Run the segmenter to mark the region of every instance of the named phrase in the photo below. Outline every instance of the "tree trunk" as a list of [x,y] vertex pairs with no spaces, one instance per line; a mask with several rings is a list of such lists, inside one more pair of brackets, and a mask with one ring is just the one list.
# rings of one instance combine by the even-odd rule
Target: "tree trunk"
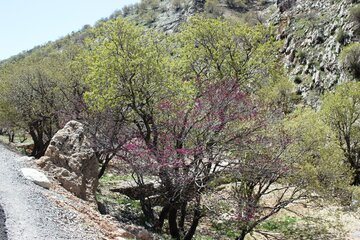
[[13,143],[14,141],[15,134],[13,130],[10,130],[8,133],[8,139],[10,143]]
[[181,232],[182,232],[186,231],[184,229],[185,220],[187,212],[186,210],[187,208],[187,202],[186,202],[182,204],[181,207],[181,215],[179,223],[179,228]]
[[353,183],[353,185],[358,186],[360,185],[360,169],[355,168],[356,170],[355,171],[355,175]]
[[34,158],[39,158],[43,156],[45,153],[47,147],[50,142],[50,140],[45,143],[43,141],[43,132],[41,128],[38,123],[34,123],[36,124],[30,125],[30,129],[29,132],[31,136],[34,143],[34,145],[31,155],[32,156],[36,157]]
[[236,240],[244,240],[246,235],[248,234],[248,231],[244,230],[243,229],[240,235],[240,236],[237,237]]
[[105,160],[101,167],[100,171],[98,175],[98,179],[100,179],[104,174],[107,167],[109,163],[112,158],[112,156],[107,155],[105,158]]
[[148,201],[147,201],[145,197],[141,197],[140,200],[141,207],[146,221],[150,223],[150,225],[154,226],[155,220],[154,212],[152,208],[151,203]]
[[180,240],[180,235],[177,223],[177,209],[173,207],[171,207],[169,211],[168,220],[170,233],[171,237],[175,239]]
[[164,224],[165,219],[168,217],[168,212],[169,214],[170,207],[169,205],[165,205],[162,210],[159,216],[159,218],[156,225],[155,226],[155,232],[160,233],[162,233],[162,229]]
[[184,240],[191,240],[193,237],[196,231],[196,229],[200,221],[201,217],[201,212],[197,207],[194,211],[194,214],[192,223],[189,230],[187,232],[184,238]]

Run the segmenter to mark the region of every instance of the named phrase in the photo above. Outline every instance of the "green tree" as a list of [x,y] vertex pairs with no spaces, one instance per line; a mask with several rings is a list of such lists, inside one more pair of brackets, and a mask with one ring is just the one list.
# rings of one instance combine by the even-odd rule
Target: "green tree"
[[176,36],[175,43],[175,51],[178,56],[175,69],[177,69],[179,75],[187,79],[193,79],[200,78],[206,81],[212,81],[221,80],[225,78],[231,79],[235,79],[248,91],[253,92],[260,88],[277,80],[282,76],[283,72],[278,70],[280,69],[277,52],[280,47],[281,42],[275,41],[272,28],[259,25],[255,27],[217,19],[210,19],[203,17],[193,17],[182,28],[180,33]]
[[[143,212],[149,222],[156,230],[162,231],[164,220],[168,219],[171,235],[175,238],[191,239],[202,216],[202,194],[207,191],[207,185],[218,175],[214,171],[219,165],[229,148],[235,148],[235,141],[241,142],[240,138],[247,138],[256,122],[252,123],[251,117],[253,108],[251,97],[245,102],[246,97],[265,85],[271,86],[282,73],[278,68],[277,50],[279,46],[271,34],[271,30],[264,27],[253,28],[235,24],[222,20],[212,20],[197,16],[184,25],[180,33],[168,37],[150,30],[146,31],[123,19],[110,21],[93,30],[93,38],[89,38],[87,49],[79,60],[86,65],[87,71],[85,80],[89,87],[85,98],[94,111],[106,112],[108,108],[120,109],[127,125],[136,132],[134,139],[129,139],[125,146],[126,156],[118,156],[126,161],[132,169],[140,187],[146,187],[143,180],[150,176],[160,180],[162,191],[159,196],[166,200],[157,218],[150,197],[145,195],[140,197]],[[191,226],[186,232],[184,220],[189,218],[189,208],[193,214]],[[215,156],[207,163],[209,156]]]
[[22,129],[26,129],[32,138],[34,145],[31,155],[38,158],[43,155],[52,137],[55,133],[64,123],[64,121],[74,118],[74,114],[80,112],[78,104],[83,90],[80,82],[79,76],[71,70],[70,63],[78,51],[77,47],[67,48],[59,42],[56,44],[51,44],[35,51],[23,58],[13,62],[9,62],[1,66],[1,83],[3,87],[1,90],[2,119],[4,124],[10,124]]
[[343,163],[344,155],[338,144],[336,134],[319,118],[317,113],[309,109],[302,109],[288,115],[284,122],[280,124],[270,125],[256,134],[254,139],[249,147],[239,151],[241,162],[237,165],[232,166],[237,170],[230,170],[228,175],[234,183],[232,189],[234,199],[227,201],[227,204],[235,204],[237,211],[235,225],[239,234],[236,239],[243,240],[247,234],[256,230],[256,226],[290,205],[306,201],[316,200],[320,197],[324,200],[338,202],[349,196],[349,188],[352,178],[351,171],[347,165]]
[[354,182],[356,185],[360,184],[360,167],[359,150],[360,130],[359,122],[360,116],[360,83],[356,82],[348,82],[337,87],[335,91],[325,94],[321,109],[321,113],[324,119],[334,130],[337,134],[340,146],[344,153],[348,164],[350,164],[355,172],[355,178]]
[[344,48],[340,55],[340,63],[345,70],[355,79],[359,79],[360,77],[360,43],[354,43]]

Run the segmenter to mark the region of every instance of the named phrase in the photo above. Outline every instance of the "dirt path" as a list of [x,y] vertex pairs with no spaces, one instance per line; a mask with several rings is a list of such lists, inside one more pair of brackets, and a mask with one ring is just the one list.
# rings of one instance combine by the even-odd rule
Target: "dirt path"
[[[0,144],[0,206],[3,207],[6,218],[5,223],[9,240],[31,240],[35,239],[39,240],[66,239],[100,239],[95,230],[85,224],[73,213],[54,205],[47,196],[52,194],[52,192],[44,189],[23,178],[19,168],[25,167],[29,164],[19,160],[21,156],[9,150]],[[0,210],[0,240],[2,240],[4,216]]]

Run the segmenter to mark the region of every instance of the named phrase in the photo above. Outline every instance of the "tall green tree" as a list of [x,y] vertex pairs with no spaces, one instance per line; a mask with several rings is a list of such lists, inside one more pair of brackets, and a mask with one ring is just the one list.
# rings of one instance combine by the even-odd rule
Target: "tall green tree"
[[36,50],[31,54],[13,62],[5,63],[1,68],[1,83],[3,87],[1,90],[2,123],[11,125],[22,129],[26,129],[32,138],[34,145],[31,155],[38,158],[43,155],[52,137],[59,128],[68,120],[75,118],[74,114],[80,111],[78,104],[81,99],[84,90],[81,78],[73,70],[70,64],[78,50],[75,46],[70,50],[65,47],[59,49],[51,43],[50,45]]
[[[116,154],[133,170],[136,182],[141,189],[147,189],[146,178],[154,178],[161,184],[155,193],[162,199],[160,212],[155,210],[153,200],[146,190],[139,197],[144,215],[154,230],[161,232],[167,219],[171,236],[177,239],[191,239],[204,213],[203,195],[212,188],[218,178],[231,175],[234,182],[239,182],[236,193],[240,215],[249,215],[250,208],[258,206],[263,196],[271,192],[274,185],[285,184],[279,193],[295,191],[289,198],[281,198],[271,211],[260,209],[255,219],[244,218],[241,224],[242,237],[253,230],[255,226],[289,204],[304,197],[302,190],[315,191],[308,182],[301,181],[300,175],[314,179],[314,184],[323,184],[319,175],[320,166],[306,158],[300,158],[302,149],[280,138],[281,134],[273,134],[265,129],[276,129],[273,125],[278,123],[288,107],[282,106],[280,113],[270,105],[288,98],[291,86],[284,82],[277,55],[280,43],[276,42],[271,30],[262,26],[252,27],[235,24],[226,21],[194,17],[185,24],[179,33],[172,36],[166,36],[150,30],[145,30],[121,18],[103,23],[93,31],[82,56],[78,60],[87,68],[85,80],[89,88],[85,96],[92,111],[105,114],[111,112],[108,117],[121,119],[121,124],[126,125],[124,134],[129,139],[114,138],[121,147]],[[307,163],[315,170],[307,176],[300,165]],[[315,154],[325,154],[320,149],[322,145],[313,145]],[[186,229],[185,219],[191,219],[190,227]],[[267,92],[266,101],[257,101]],[[254,171],[257,163],[263,171]],[[325,156],[321,156],[322,161],[330,161]],[[291,133],[287,133],[292,138],[296,136]],[[281,164],[285,167],[277,169]]]
[[340,146],[345,155],[347,163],[351,165],[355,172],[355,177],[354,184],[360,184],[360,160],[359,156],[360,150],[359,146],[360,136],[360,127],[359,123],[360,117],[360,83],[356,82],[349,82],[338,86],[335,91],[325,94],[321,109],[321,113],[324,119],[334,130],[337,134]]

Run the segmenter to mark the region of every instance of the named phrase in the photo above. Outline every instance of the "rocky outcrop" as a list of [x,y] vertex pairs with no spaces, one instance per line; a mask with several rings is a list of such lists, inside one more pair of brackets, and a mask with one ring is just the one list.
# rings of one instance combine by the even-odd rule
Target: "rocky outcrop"
[[56,180],[58,180],[63,187],[77,196],[82,199],[95,202],[95,194],[98,184],[98,161],[90,145],[89,141],[85,135],[83,124],[75,121],[70,121],[65,126],[65,127],[57,132],[52,139],[46,151],[45,156],[37,161],[38,165],[49,171]]
[[296,92],[304,99],[306,104],[315,107],[319,106],[322,93],[333,90],[338,84],[352,80],[341,67],[339,63],[339,56],[346,45],[358,41],[356,34],[356,29],[349,15],[350,10],[353,6],[352,1],[339,1],[325,0],[321,1],[305,0],[297,1],[277,0],[279,11],[274,13],[268,21],[273,24],[277,25],[279,29],[279,34],[278,38],[284,40],[284,46],[282,50],[286,70],[290,77],[294,82],[296,86]]

